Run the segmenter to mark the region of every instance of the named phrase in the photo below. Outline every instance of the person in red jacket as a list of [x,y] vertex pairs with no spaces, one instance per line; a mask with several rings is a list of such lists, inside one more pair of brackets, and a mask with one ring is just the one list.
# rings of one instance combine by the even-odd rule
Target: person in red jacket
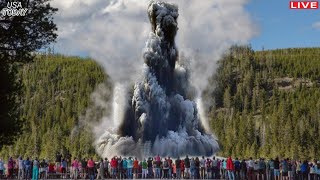
[[185,178],[185,165],[184,160],[181,160],[181,166],[180,164],[181,172],[181,178]]
[[88,171],[89,178],[90,180],[94,180],[95,176],[95,161],[94,163],[93,158],[90,158],[87,163]]
[[235,179],[234,172],[235,169],[234,164],[231,157],[230,156],[227,160],[227,167],[226,167],[229,179],[232,180],[230,179],[234,180]]
[[137,158],[135,158],[135,160],[133,162],[133,168],[135,179],[138,179],[139,171],[139,162]]
[[113,157],[110,164],[111,166],[111,170],[112,178],[114,178],[115,179],[117,175],[117,168],[118,164],[117,159],[116,157]]

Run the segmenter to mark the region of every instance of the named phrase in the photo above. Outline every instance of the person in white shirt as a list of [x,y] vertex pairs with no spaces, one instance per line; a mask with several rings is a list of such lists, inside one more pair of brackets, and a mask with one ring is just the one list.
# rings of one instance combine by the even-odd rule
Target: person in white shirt
[[252,158],[251,156],[248,162],[248,174],[249,180],[251,178],[252,179],[253,178],[254,170],[254,160],[253,162]]
[[18,165],[19,169],[18,170],[18,179],[23,179],[24,177],[24,167],[25,169],[24,165],[24,161],[21,156],[20,156],[18,160]]
[[205,179],[205,168],[206,160],[203,155],[202,158],[200,161],[200,168],[201,172],[200,170],[201,174],[200,172],[201,179]]
[[218,160],[214,157],[213,156],[212,163],[212,170],[213,168],[212,173],[212,177],[213,179],[217,179],[219,177],[218,173],[219,175]]

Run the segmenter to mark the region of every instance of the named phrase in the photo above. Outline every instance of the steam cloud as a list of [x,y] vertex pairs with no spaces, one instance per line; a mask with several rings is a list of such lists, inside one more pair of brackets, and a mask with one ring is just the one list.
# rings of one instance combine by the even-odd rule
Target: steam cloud
[[[56,47],[60,53],[69,54],[84,52],[98,61],[105,69],[115,83],[112,115],[104,117],[100,126],[94,127],[98,138],[97,142],[99,146],[96,150],[104,156],[110,156],[129,148],[135,153],[158,153],[163,154],[167,151],[160,147],[165,146],[172,150],[168,151],[178,154],[182,148],[189,148],[205,154],[209,150],[201,149],[197,150],[193,147],[189,147],[186,142],[191,133],[194,138],[203,142],[212,142],[212,136],[206,134],[209,130],[202,106],[201,92],[207,85],[207,79],[215,71],[215,62],[228,47],[235,43],[245,43],[257,33],[256,29],[244,7],[248,0],[226,0],[222,1],[200,0],[168,0],[179,6],[179,16],[178,20],[179,28],[177,36],[177,44],[179,48],[179,58],[173,69],[175,82],[169,82],[168,88],[163,88],[163,82],[151,76],[151,68],[147,65],[141,66],[141,54],[146,58],[146,50],[142,54],[141,50],[145,46],[144,42],[148,39],[146,47],[156,45],[157,38],[148,37],[150,26],[145,12],[150,0],[112,0],[108,1],[94,0],[68,0],[64,1],[54,0],[52,4],[60,9],[56,19],[59,29],[59,38]],[[181,111],[194,111],[199,130],[192,133],[186,128],[179,128],[160,135],[167,138],[154,137],[150,140],[144,139],[142,135],[122,137],[131,134],[124,131],[123,123],[128,116],[128,110],[131,106],[130,97],[138,98],[136,91],[142,91],[144,84],[147,84],[149,88],[153,88],[153,92],[158,94],[158,101],[181,106]],[[133,117],[139,117],[140,124],[144,124],[150,116],[148,112]],[[135,85],[134,94],[124,90],[130,88],[130,83],[137,80],[144,83]],[[175,89],[177,96],[169,95],[171,84]],[[139,99],[134,100],[139,108],[144,106]],[[181,149],[175,150],[170,144],[177,144]],[[192,119],[192,113],[184,114]],[[138,76],[141,71],[145,72],[143,76]],[[201,124],[207,128],[205,132]],[[190,81],[195,87],[190,87]],[[184,127],[193,127],[186,124]],[[119,130],[119,124],[123,128]],[[157,143],[152,144],[152,140]],[[105,152],[105,148],[110,149]],[[197,104],[192,100],[196,100]]]
[[[175,44],[175,38],[178,28],[178,7],[174,5],[157,1],[152,1],[148,8],[148,13],[152,29],[143,54],[144,61],[143,74],[140,81],[136,82],[132,93],[126,106],[120,108],[125,110],[122,122],[120,126],[113,130],[107,130],[99,139],[97,143],[98,151],[102,156],[109,156],[113,153],[127,156],[132,155],[140,157],[144,155],[154,155],[159,154],[163,156],[169,155],[175,157],[186,154],[191,155],[211,155],[219,149],[218,144],[212,135],[206,133],[201,123],[196,104],[192,99],[192,93],[188,93],[190,89],[188,69],[178,62],[184,59],[178,59],[178,51]],[[116,119],[117,122],[122,119]]]

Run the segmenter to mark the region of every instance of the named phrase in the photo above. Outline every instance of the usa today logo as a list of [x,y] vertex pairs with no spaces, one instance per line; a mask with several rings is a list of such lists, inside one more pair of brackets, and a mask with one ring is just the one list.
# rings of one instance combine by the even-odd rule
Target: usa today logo
[[7,5],[7,7],[3,8],[0,13],[3,15],[1,16],[25,16],[28,10],[27,8],[23,8],[21,2],[8,2]]

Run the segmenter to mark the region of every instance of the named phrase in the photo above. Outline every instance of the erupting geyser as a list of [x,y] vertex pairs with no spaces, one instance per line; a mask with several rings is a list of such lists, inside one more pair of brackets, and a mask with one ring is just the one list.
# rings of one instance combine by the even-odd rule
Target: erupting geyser
[[200,120],[200,116],[197,109],[197,104],[193,101],[194,97],[193,89],[189,83],[189,72],[187,68],[182,65],[182,57],[178,58],[178,51],[175,45],[175,36],[178,29],[177,25],[178,9],[176,5],[166,3],[157,1],[153,1],[149,4],[148,13],[152,29],[143,56],[144,60],[143,73],[141,80],[135,83],[133,90],[129,90],[130,92],[122,107],[118,110],[123,112],[123,116],[114,116],[116,122],[122,122],[113,129],[110,128],[100,137],[96,144],[98,152],[103,156],[121,155],[128,156],[136,156],[140,157],[158,154],[162,156],[170,156],[175,157],[185,155],[211,155],[218,150],[218,143],[212,135],[205,132]]

